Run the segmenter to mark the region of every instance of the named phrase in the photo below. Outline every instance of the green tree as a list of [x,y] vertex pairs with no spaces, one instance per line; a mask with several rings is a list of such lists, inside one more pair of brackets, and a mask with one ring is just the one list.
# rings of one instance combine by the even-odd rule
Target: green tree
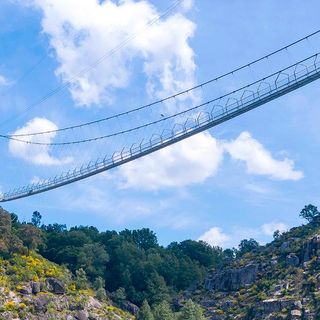
[[41,230],[31,224],[22,224],[19,229],[19,230],[18,234],[23,243],[27,248],[28,252],[28,256],[29,255],[31,250],[35,250],[36,249],[38,245],[42,243],[42,239],[41,234],[42,236]]
[[157,305],[153,308],[154,319],[157,320],[176,320],[176,316],[173,312],[168,302],[166,301],[164,301]]
[[274,230],[273,236],[274,240],[278,240],[280,238],[281,234],[280,230],[276,230],[275,232]]
[[190,299],[191,300],[188,300],[183,308],[182,307],[181,313],[180,320],[205,320],[206,318],[204,317],[202,307],[195,303]]
[[86,244],[79,250],[77,265],[77,268],[81,267],[85,270],[88,277],[91,281],[97,277],[103,277],[105,273],[105,266],[109,259],[109,256],[106,251],[103,245],[96,243]]
[[76,287],[78,290],[83,290],[87,289],[88,285],[88,281],[86,276],[86,272],[81,268],[78,270],[76,270],[76,277],[75,281]]
[[214,267],[222,261],[223,256],[221,248],[217,247],[210,246],[210,245],[203,241],[185,240],[180,243],[174,242],[169,245],[168,249],[179,255],[183,255],[187,256],[191,259],[197,261],[202,266],[210,268]]
[[142,229],[130,231],[131,230],[126,229],[120,232],[119,235],[124,237],[126,240],[134,242],[138,247],[144,250],[148,250],[149,249],[158,247],[158,243],[156,235],[154,232],[147,228],[142,228]]
[[20,223],[18,217],[15,213],[10,213],[11,218],[12,228],[17,229],[20,225]]
[[309,222],[313,222],[318,221],[318,220],[320,216],[320,212],[318,211],[317,207],[311,204],[307,205],[302,209],[300,213],[300,217],[301,217],[305,219]]
[[116,290],[116,291],[112,293],[112,297],[115,302],[119,304],[124,301],[125,301],[127,297],[126,298],[126,293],[124,288],[121,287]]
[[0,254],[4,255],[8,254],[8,251],[9,239],[11,235],[12,222],[10,214],[6,211],[0,207]]
[[32,215],[31,223],[35,226],[39,228],[41,224],[41,220],[42,218],[41,214],[37,211],[34,211]]
[[148,300],[144,300],[140,309],[137,316],[137,320],[154,320],[154,316],[153,315],[150,307],[147,301]]
[[147,290],[149,297],[149,301],[153,304],[157,304],[161,302],[170,298],[169,293],[169,291],[165,281],[163,277],[161,276],[156,272],[155,272],[151,274],[147,280]]
[[239,256],[241,256],[247,253],[251,252],[259,247],[259,243],[255,240],[251,238],[249,240],[245,239],[240,242],[239,246],[239,250],[238,252]]

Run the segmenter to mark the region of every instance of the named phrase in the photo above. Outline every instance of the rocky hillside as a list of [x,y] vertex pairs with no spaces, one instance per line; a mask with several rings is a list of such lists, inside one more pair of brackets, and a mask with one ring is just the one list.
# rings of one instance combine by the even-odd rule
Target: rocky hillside
[[120,319],[129,320],[135,317],[113,306],[111,302],[101,290],[94,291],[93,289],[79,289],[86,286],[86,279],[82,277],[81,273],[74,278],[67,269],[50,262],[35,253],[28,255],[24,255],[14,254],[10,259],[0,259],[0,319],[6,320],[15,319],[26,319],[30,320],[35,319],[65,319],[69,320]]
[[261,320],[266,319],[270,320],[283,319],[320,319],[320,223],[316,220],[306,225],[294,228],[283,234],[275,233],[275,241],[265,246],[261,246],[252,251],[232,260],[225,265],[210,272],[203,283],[196,288],[184,294],[182,300],[191,297],[203,306],[209,319],[213,320],[234,319],[257,319]]

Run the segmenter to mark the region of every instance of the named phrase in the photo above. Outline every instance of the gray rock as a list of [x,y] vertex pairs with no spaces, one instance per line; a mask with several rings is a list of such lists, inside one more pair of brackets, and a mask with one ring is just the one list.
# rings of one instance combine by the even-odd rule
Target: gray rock
[[289,266],[295,267],[299,266],[299,261],[300,263],[299,257],[293,253],[290,253],[286,258],[286,264]]
[[65,292],[65,285],[61,280],[51,277],[49,278],[47,278],[46,283],[49,290],[50,291],[56,294],[64,294]]
[[90,296],[88,300],[88,308],[94,308],[98,309],[102,307],[101,303],[96,299]]
[[138,315],[137,314],[139,311],[139,307],[132,303],[128,301],[123,301],[125,302],[122,302],[120,307],[125,310],[129,312],[134,315]]
[[282,309],[296,309],[298,308],[294,306],[296,305],[300,305],[302,303],[299,301],[297,301],[285,299],[269,299],[262,301],[261,306],[264,314],[272,313],[281,312]]
[[280,247],[280,251],[283,252],[285,252],[290,246],[290,242],[288,241],[284,242],[283,242]]
[[206,278],[204,286],[206,290],[213,291],[234,291],[251,284],[255,282],[257,274],[257,265],[251,264],[241,268],[227,270],[220,272],[213,273]]
[[317,235],[307,242],[301,254],[303,261],[304,262],[305,262],[309,261],[312,257],[317,255],[317,251],[320,250],[320,235]]
[[30,295],[32,292],[32,287],[29,283],[21,287],[22,288],[18,291],[22,294],[26,295]]
[[32,293],[35,294],[39,293],[41,291],[41,287],[39,282],[31,282]]
[[50,301],[50,297],[46,295],[40,295],[35,299],[34,299],[33,303],[36,311],[45,312],[46,312],[47,308],[46,308],[48,304]]
[[86,311],[82,310],[78,311],[75,315],[75,319],[80,320],[88,320],[88,313]]
[[300,319],[302,315],[302,312],[299,310],[292,310],[291,313],[291,318],[294,319]]

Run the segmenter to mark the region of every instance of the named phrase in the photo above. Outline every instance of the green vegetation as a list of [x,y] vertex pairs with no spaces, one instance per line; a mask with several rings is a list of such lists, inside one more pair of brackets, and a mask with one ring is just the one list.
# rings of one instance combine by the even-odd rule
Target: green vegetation
[[37,246],[40,254],[51,261],[65,265],[77,276],[80,269],[84,270],[90,282],[94,283],[97,278],[101,277],[105,282],[105,289],[112,294],[114,299],[120,301],[118,296],[119,292],[128,300],[140,306],[145,299],[152,305],[160,303],[165,300],[169,300],[172,295],[186,289],[195,283],[202,281],[209,269],[214,268],[223,263],[224,255],[221,248],[209,246],[207,243],[188,240],[180,243],[172,243],[166,248],[159,245],[155,234],[150,229],[132,230],[125,230],[120,232],[110,231],[100,232],[94,227],[79,226],[67,230],[65,226],[56,224],[46,226],[42,224],[41,228],[43,243]]
[[[0,207],[0,288],[19,293],[26,292],[30,283],[38,283],[46,295],[50,294],[43,286],[50,278],[57,279],[65,285],[65,293],[71,300],[75,310],[81,310],[88,302],[88,297],[94,297],[105,304],[112,299],[114,306],[108,305],[104,309],[125,319],[131,319],[118,307],[133,311],[133,303],[141,307],[137,315],[137,320],[200,320],[205,319],[201,305],[207,305],[206,298],[210,298],[212,315],[225,319],[228,315],[241,316],[250,319],[260,313],[266,300],[280,297],[289,301],[310,295],[307,307],[318,312],[320,299],[320,269],[318,255],[320,251],[319,224],[320,214],[316,206],[308,205],[303,208],[299,215],[310,223],[282,233],[277,230],[274,234],[274,242],[262,247],[252,238],[241,241],[238,248],[223,250],[200,241],[189,240],[171,243],[166,247],[159,245],[155,233],[146,228],[138,230],[108,231],[100,232],[96,227],[80,226],[67,229],[65,225],[55,224],[45,225],[41,223],[41,215],[38,211],[34,212],[30,223],[20,222],[15,214],[7,212]],[[34,311],[26,299],[18,302],[0,298],[1,312],[9,312],[20,316]],[[203,291],[204,280],[210,272],[220,277],[218,283],[232,283],[237,286],[239,280],[239,290],[220,289],[212,292]],[[282,306],[278,314],[287,315],[290,309]],[[256,271],[251,267],[241,274],[241,269],[251,265],[260,266]],[[48,313],[54,313],[55,305],[49,303],[47,307]],[[242,286],[241,277],[246,280],[252,278],[250,285]],[[178,300],[177,307],[172,303],[174,297]]]

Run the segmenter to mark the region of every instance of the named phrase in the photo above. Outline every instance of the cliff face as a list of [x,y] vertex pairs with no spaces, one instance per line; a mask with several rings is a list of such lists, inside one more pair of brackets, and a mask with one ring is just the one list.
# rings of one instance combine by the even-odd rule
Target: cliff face
[[190,295],[205,308],[207,317],[212,320],[237,319],[247,320],[252,319],[266,320],[287,319],[320,319],[320,225],[310,224],[305,226],[292,229],[271,243],[243,256],[216,270],[211,271],[204,282],[191,292],[186,293],[184,298]]
[[105,296],[98,298],[99,294],[91,289],[78,289],[76,281],[68,270],[48,261],[40,256],[33,253],[32,255],[28,256],[15,255],[11,258],[6,260],[0,260],[0,319],[10,320],[11,319],[29,319],[27,320],[40,319],[46,320],[53,319],[81,320],[118,319],[133,319],[133,316],[113,306],[111,301]]

